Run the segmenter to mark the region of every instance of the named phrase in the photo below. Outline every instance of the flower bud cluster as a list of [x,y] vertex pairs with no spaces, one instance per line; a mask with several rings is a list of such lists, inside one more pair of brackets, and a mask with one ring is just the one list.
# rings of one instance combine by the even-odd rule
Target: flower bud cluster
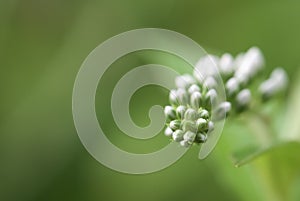
[[[248,108],[251,102],[252,94],[249,88],[252,80],[254,79],[264,66],[264,58],[260,50],[256,47],[252,47],[245,53],[238,54],[235,58],[230,53],[225,53],[220,57],[212,55],[208,55],[200,59],[196,65],[193,75],[186,74],[179,76],[175,79],[176,89],[171,90],[169,94],[169,100],[170,104],[165,107],[164,112],[167,119],[167,127],[165,130],[165,134],[185,148],[195,143],[197,144],[205,142],[214,128],[214,123],[219,120],[225,118],[233,110],[240,112]],[[261,84],[258,90],[264,99],[270,98],[287,87],[287,76],[285,72],[282,68],[277,68],[272,73],[269,79],[268,79]],[[217,103],[218,94],[216,89],[218,85],[216,77],[220,73],[225,86],[227,102]],[[211,106],[217,106],[214,108]]]
[[169,95],[169,99],[170,105],[165,106],[164,111],[165,115],[167,118],[167,127],[165,130],[165,135],[170,137],[184,147],[188,147],[194,143],[203,143],[206,141],[209,134],[214,128],[214,124],[211,118],[211,113],[208,109],[210,109],[214,100],[217,98],[217,94],[216,90],[212,88],[208,89],[201,85],[192,75],[185,74],[176,78],[175,81],[177,88],[170,91]]

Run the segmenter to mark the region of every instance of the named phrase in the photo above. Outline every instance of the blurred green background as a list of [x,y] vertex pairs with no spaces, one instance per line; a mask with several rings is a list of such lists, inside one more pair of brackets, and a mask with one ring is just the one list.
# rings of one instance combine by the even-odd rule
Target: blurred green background
[[[267,1],[207,0],[203,1],[189,0],[142,1],[138,0],[116,1],[50,0],[0,0],[0,59],[1,63],[0,84],[1,97],[0,104],[0,201],[36,201],[83,200],[87,201],[104,200],[174,200],[250,200],[300,200],[300,150],[298,142],[300,131],[298,123],[300,96],[299,80],[300,24],[300,2],[295,0]],[[239,168],[235,167],[231,157],[234,152],[256,140],[263,131],[258,125],[257,131],[250,128],[258,124],[256,119],[252,117],[252,125],[245,125],[242,120],[251,118],[247,116],[237,120],[229,119],[223,134],[214,152],[204,161],[197,160],[198,148],[194,147],[182,158],[172,166],[159,172],[146,175],[129,175],[116,172],[103,166],[90,156],[79,140],[72,120],[72,90],[76,75],[84,59],[99,44],[112,36],[128,30],[150,27],[170,29],[186,35],[208,49],[212,49],[215,53],[230,52],[234,55],[255,45],[261,48],[266,58],[267,64],[266,74],[277,66],[282,66],[287,70],[290,77],[290,88],[285,99],[275,103],[271,103],[263,111],[271,117],[276,132],[284,124],[282,133],[292,136],[292,141],[273,149],[250,163]],[[136,53],[125,57],[115,63],[101,82],[105,89],[99,87],[96,106],[99,119],[109,138],[119,147],[138,153],[154,151],[169,143],[164,136],[158,136],[148,141],[131,139],[120,132],[113,121],[109,107],[112,90],[119,77],[135,66],[152,62],[169,65],[176,68],[182,64],[177,59],[148,53],[142,54]],[[158,87],[150,86],[141,89],[132,97],[131,107],[132,117],[138,125],[145,126],[150,122],[147,116],[149,107],[154,104],[167,105],[167,91]]]

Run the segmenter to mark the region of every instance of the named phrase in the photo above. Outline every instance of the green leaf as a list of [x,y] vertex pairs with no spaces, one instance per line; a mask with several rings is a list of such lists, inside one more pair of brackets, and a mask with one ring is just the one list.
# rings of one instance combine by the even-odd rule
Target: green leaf
[[238,151],[234,153],[233,153],[232,157],[235,167],[239,167],[243,165],[248,163],[261,155],[271,150],[273,148],[271,147],[261,147],[257,145],[252,145],[254,146],[245,147],[247,148]]

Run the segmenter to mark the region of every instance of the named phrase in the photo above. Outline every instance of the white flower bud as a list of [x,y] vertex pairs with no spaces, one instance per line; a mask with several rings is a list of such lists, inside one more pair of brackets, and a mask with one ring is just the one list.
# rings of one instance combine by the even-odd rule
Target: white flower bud
[[209,77],[207,77],[204,81],[203,85],[207,87],[208,89],[212,89],[217,87],[217,83],[215,79],[211,76]]
[[217,65],[219,61],[219,58],[216,56],[211,55],[207,55],[203,57],[197,62],[197,63],[195,67],[193,75],[197,79],[199,83],[203,83],[204,79],[210,76],[213,76],[217,74],[218,72]]
[[259,70],[264,66],[264,58],[259,48],[255,47],[252,47],[245,53],[240,63],[240,64],[235,73],[235,77],[240,78],[242,78],[241,77],[250,79],[251,78],[255,75],[256,75]]
[[278,80],[283,80],[287,81],[287,77],[286,73],[284,69],[280,67],[277,67],[277,68],[273,70],[271,74],[271,78]]
[[199,113],[199,114],[201,118],[208,119],[209,117],[209,112],[207,110],[203,109],[201,109]]
[[211,121],[209,121],[208,124],[208,133],[209,133],[214,130],[214,123]]
[[215,116],[214,117],[215,120],[219,120],[224,119],[229,112],[230,112],[231,108],[231,103],[229,102],[222,102],[214,112]]
[[261,51],[258,47],[251,47],[247,52],[245,56],[246,56],[247,60],[249,61],[248,65],[247,65],[245,61],[245,65],[249,66],[249,68],[253,68],[256,70],[251,71],[251,76],[255,75],[259,70],[263,68],[264,64],[265,64],[264,57]]
[[201,93],[196,91],[197,92],[195,92],[191,95],[190,102],[190,103],[193,108],[197,108],[198,109],[200,107],[201,103]]
[[227,114],[231,109],[231,103],[229,102],[222,102],[219,106],[219,108],[222,108]]
[[183,125],[182,127],[184,132],[188,131],[197,132],[197,127],[194,121],[185,121],[184,120]]
[[192,144],[194,142],[196,135],[194,132],[188,131],[184,134],[183,139],[187,141],[188,141],[189,144]]
[[196,81],[193,76],[192,76],[188,74],[185,74],[181,76],[177,76],[175,79],[175,84],[177,87],[178,88],[187,88],[191,85],[196,83]]
[[167,118],[172,120],[176,118],[176,114],[175,111],[172,106],[165,106],[164,111],[164,113]]
[[171,136],[173,134],[173,130],[169,127],[168,126],[165,130],[164,134],[167,136]]
[[200,92],[200,87],[198,85],[194,84],[190,86],[188,90],[189,94],[192,94],[197,91],[198,92]]
[[194,109],[190,108],[188,108],[185,113],[184,118],[184,119],[189,120],[195,120],[197,117],[197,113]]
[[288,81],[288,77],[285,71],[281,68],[276,68],[272,73],[270,78],[262,83],[259,87],[259,90],[261,94],[262,94],[264,98],[269,98],[274,95],[281,91],[282,91],[286,88]]
[[182,140],[181,142],[180,140],[180,145],[183,147],[188,148],[190,145],[188,141],[186,140]]
[[181,130],[177,130],[173,132],[172,137],[174,141],[178,142],[182,140],[183,140],[183,138],[184,132]]
[[206,135],[202,133],[198,133],[196,136],[196,142],[201,143],[203,143],[207,141],[207,135]]
[[251,93],[249,89],[244,89],[238,93],[236,97],[236,101],[239,107],[245,107],[249,105],[251,100]]
[[199,118],[198,120],[197,118],[196,124],[198,131],[201,131],[207,128],[207,121],[205,119],[201,118]]
[[174,131],[180,128],[181,122],[180,120],[173,120],[172,122],[171,120],[169,127]]
[[225,53],[225,55],[224,53],[220,59],[219,63],[219,67],[222,74],[227,75],[229,75],[233,73],[234,69],[234,60],[231,54]]
[[235,70],[239,68],[243,60],[245,53],[240,53],[235,57],[234,62],[234,68]]
[[177,105],[179,100],[178,101],[177,92],[176,90],[171,90],[169,94],[169,102],[174,105]]
[[182,105],[178,106],[176,109],[176,113],[178,117],[178,118],[182,119],[183,118],[186,111],[186,107]]
[[188,95],[186,90],[182,88],[178,88],[180,89],[177,89],[176,94],[177,94],[178,102],[180,105],[184,105],[188,104]]
[[247,85],[248,81],[249,83],[250,77],[248,75],[241,73],[235,73],[234,77],[234,79],[235,77],[239,84],[243,86]]
[[206,104],[214,105],[217,101],[217,93],[215,89],[211,89],[206,93],[205,100]]
[[226,83],[226,89],[228,93],[229,96],[231,96],[239,90],[239,84],[238,80],[234,77],[230,78]]

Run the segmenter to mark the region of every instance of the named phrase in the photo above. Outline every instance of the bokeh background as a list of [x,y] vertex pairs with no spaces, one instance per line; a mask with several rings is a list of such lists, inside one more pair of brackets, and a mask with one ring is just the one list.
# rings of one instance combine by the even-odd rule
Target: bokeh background
[[[133,0],[120,1],[112,0],[88,1],[78,0],[0,0],[0,62],[1,66],[0,81],[0,201],[47,201],[146,200],[188,200],[192,201],[201,200],[300,200],[300,150],[298,142],[300,131],[298,123],[300,98],[299,68],[300,60],[300,2],[295,0],[262,0],[243,1],[231,0],[227,1],[217,0],[153,0],[149,1]],[[245,116],[239,119],[229,119],[226,123],[224,132],[214,152],[204,161],[197,160],[198,148],[194,147],[182,158],[172,166],[159,172],[146,175],[129,175],[116,172],[103,166],[90,156],[79,140],[72,120],[72,90],[76,75],[84,59],[99,44],[112,36],[128,30],[151,27],[170,29],[188,36],[213,53],[230,52],[234,55],[255,45],[261,48],[267,60],[266,75],[276,66],[284,66],[290,77],[290,89],[280,101],[268,103],[262,110],[269,118],[272,129],[268,142],[260,140],[268,128],[262,128],[257,117]],[[134,66],[154,62],[178,68],[183,64],[179,59],[155,52],[138,52],[116,61],[99,84],[96,106],[99,120],[109,138],[119,147],[133,152],[144,153],[156,150],[169,143],[164,136],[160,135],[148,141],[134,140],[123,134],[118,129],[113,121],[109,107],[112,90],[118,79]],[[148,86],[138,90],[132,98],[130,109],[132,117],[138,125],[145,126],[150,122],[147,116],[149,107],[154,104],[167,105],[167,90],[154,86]],[[253,161],[238,168],[234,166],[233,154],[251,144],[272,144],[278,130],[280,140],[287,134],[291,142],[285,142],[261,155]],[[257,153],[255,148],[246,151],[246,156]],[[241,151],[239,157],[243,158],[245,151]]]

